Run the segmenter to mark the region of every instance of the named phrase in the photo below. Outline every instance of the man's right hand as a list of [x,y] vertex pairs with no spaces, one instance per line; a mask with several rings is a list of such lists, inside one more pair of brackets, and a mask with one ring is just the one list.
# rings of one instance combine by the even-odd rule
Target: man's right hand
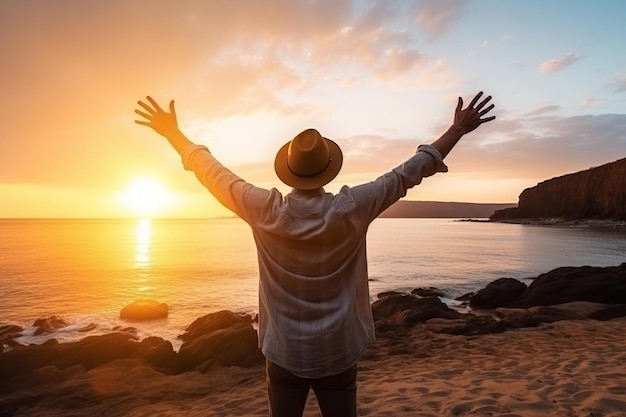
[[463,105],[463,99],[459,97],[457,106],[455,111],[453,127],[460,129],[463,134],[469,133],[479,127],[482,124],[493,120],[497,117],[493,116],[484,118],[482,117],[494,108],[493,103],[486,108],[484,108],[491,99],[492,97],[488,96],[476,106],[476,104],[484,92],[479,92],[472,100],[466,109],[462,109]]
[[179,132],[174,104],[174,100],[171,100],[169,104],[169,113],[164,111],[150,96],[146,97],[152,106],[152,107],[142,101],[138,101],[138,105],[142,107],[146,112],[136,109],[134,112],[148,120],[135,120],[136,123],[150,127],[160,134],[168,138],[171,137]]
[[174,104],[174,99],[169,102],[169,113],[165,111],[148,95],[147,98],[152,107],[141,101],[137,102],[146,112],[136,109],[134,112],[148,120],[134,120],[138,124],[148,126],[161,135],[167,138],[170,143],[179,154],[183,155],[184,150],[193,143],[187,139],[183,133],[179,129]]

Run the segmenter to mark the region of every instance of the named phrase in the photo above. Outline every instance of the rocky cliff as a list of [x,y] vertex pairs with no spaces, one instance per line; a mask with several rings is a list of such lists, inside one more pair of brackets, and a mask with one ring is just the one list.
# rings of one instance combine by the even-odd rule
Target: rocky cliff
[[536,186],[525,190],[519,196],[518,207],[496,211],[490,219],[494,221],[500,221],[516,219],[560,218],[567,219],[611,219],[626,220],[626,158],[601,166],[551,179],[540,183]]

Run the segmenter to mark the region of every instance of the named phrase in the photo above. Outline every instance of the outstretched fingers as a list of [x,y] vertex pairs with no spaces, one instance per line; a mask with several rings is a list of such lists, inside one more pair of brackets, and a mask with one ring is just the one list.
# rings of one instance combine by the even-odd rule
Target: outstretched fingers
[[157,112],[164,112],[162,108],[158,105],[154,99],[151,98],[153,97],[147,96],[147,99],[152,105],[156,111]]
[[476,106],[476,110],[480,111],[492,98],[492,96],[488,96]]
[[138,101],[137,104],[147,111],[148,113],[153,114],[155,113],[155,110],[148,105],[142,101]]
[[[468,107],[470,108],[474,108],[474,107],[480,98],[483,94],[483,92],[481,91],[473,98]],[[491,98],[489,97],[486,99],[485,100],[487,101]]]
[[[486,114],[490,111],[495,107],[492,103],[491,105],[490,105],[486,108],[482,110],[478,113],[481,117]],[[479,109],[478,107],[477,110]]]
[[[150,126],[151,123],[153,119],[153,114],[148,114],[140,110],[136,109],[135,108],[135,113],[140,116],[148,120],[135,120],[135,122],[139,124],[144,125]],[[138,103],[141,104],[141,102]]]

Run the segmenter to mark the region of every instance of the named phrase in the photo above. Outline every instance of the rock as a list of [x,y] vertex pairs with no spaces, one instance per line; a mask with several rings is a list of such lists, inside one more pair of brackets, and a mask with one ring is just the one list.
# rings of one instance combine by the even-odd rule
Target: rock
[[247,314],[236,314],[227,310],[223,310],[218,312],[206,315],[195,320],[185,329],[185,333],[178,337],[184,341],[189,341],[213,331],[230,327],[236,324],[251,324],[253,321],[251,316]]
[[475,295],[475,292],[469,292],[455,298],[456,301],[467,302]]
[[452,318],[457,318],[463,315],[451,309],[445,304],[435,297],[421,298],[406,294],[388,295],[376,301],[372,305],[372,310],[376,324],[377,330],[383,331],[391,327],[401,326],[406,328],[411,327],[417,323],[423,323],[430,319],[435,317]]
[[14,325],[0,325],[0,348],[4,345],[14,345],[13,340],[21,336],[24,329],[20,326]]
[[626,158],[587,170],[551,179],[540,183],[536,186],[525,190],[520,194],[518,207],[496,211],[491,217],[491,221],[504,221],[512,219],[555,218],[573,219],[596,218],[626,219]]
[[392,290],[393,291],[388,291],[382,292],[377,294],[377,299],[380,299],[391,296],[395,296],[406,295],[406,293]]
[[97,329],[97,324],[93,323],[91,323],[77,330],[78,332],[85,333],[95,329],[96,327]]
[[417,288],[411,291],[411,294],[416,295],[420,297],[443,297],[446,295],[445,294],[436,288],[432,287],[428,287],[430,288]]
[[178,357],[172,346],[171,342],[165,340],[159,337],[149,337],[141,341],[140,346],[140,351],[135,354],[135,356],[145,360],[155,367],[157,369],[163,372],[173,373],[178,371]]
[[187,329],[186,333],[179,337],[185,341],[179,350],[178,354],[180,369],[184,371],[194,370],[205,371],[214,366],[233,366],[248,367],[263,362],[263,356],[258,346],[258,336],[252,325],[252,318],[248,315],[238,315],[228,311],[221,311],[203,317],[194,321]]
[[135,337],[126,333],[117,332],[103,335],[93,336],[88,336],[76,343],[60,344],[60,348],[66,348],[67,350],[63,356],[57,359],[54,363],[60,370],[75,365],[83,365],[86,369],[90,369],[116,359],[132,358],[135,353],[139,351],[140,346]]
[[469,305],[474,308],[489,309],[506,306],[508,305],[520,296],[528,288],[525,284],[512,278],[500,278],[490,283],[484,288],[476,292],[476,293],[469,301]]
[[36,329],[35,330],[34,335],[40,335],[46,333],[52,333],[60,329],[69,325],[70,323],[66,321],[61,317],[56,315],[54,315],[47,318],[40,318],[35,321],[33,325]]
[[19,346],[9,351],[0,354],[0,380],[9,376],[22,375],[44,366],[55,366],[59,369],[63,369],[77,365],[83,365],[89,369],[117,358],[130,357],[130,354],[138,349],[139,343],[129,341],[130,336],[124,333],[113,333],[108,335],[87,337],[77,342],[69,343],[59,343],[55,340],[51,339],[40,345]]
[[164,318],[168,317],[168,306],[164,303],[159,303],[153,300],[138,300],[123,308],[120,313],[120,318],[125,320],[134,321],[145,321]]
[[574,301],[586,301],[607,304],[626,304],[626,262],[619,266],[611,267],[566,267],[558,268],[538,276],[528,287],[524,293],[508,305],[509,307],[526,308],[534,306],[545,306],[568,303]]
[[619,305],[584,302],[574,302],[551,306],[538,306],[527,308],[496,308],[493,315],[476,316],[470,313],[458,319],[447,319],[437,318],[426,321],[426,329],[437,333],[444,333],[458,335],[475,335],[491,333],[499,333],[511,328],[519,328],[536,327],[544,323],[551,323],[564,320],[608,320],[613,318],[626,316],[626,304]]
[[88,370],[113,361],[123,359],[140,359],[151,365],[156,369],[173,373],[178,371],[177,357],[170,342],[157,337],[146,338],[142,342],[138,342],[134,336],[121,332],[117,332],[108,334],[86,337],[77,342],[59,343],[55,339],[51,339],[40,345],[19,346],[9,351],[0,353],[0,381],[6,378],[27,374],[42,367],[51,366],[61,370],[76,366],[80,366]]
[[426,325],[427,329],[436,333],[442,333],[456,335],[476,335],[494,333],[501,333],[510,327],[509,323],[498,320],[491,316],[478,316],[471,314],[465,314],[462,318],[453,320],[439,318],[429,320]]

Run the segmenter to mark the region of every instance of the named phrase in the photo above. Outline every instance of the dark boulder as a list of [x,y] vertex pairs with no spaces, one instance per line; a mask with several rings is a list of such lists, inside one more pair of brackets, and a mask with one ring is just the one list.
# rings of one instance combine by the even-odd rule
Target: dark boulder
[[262,363],[263,357],[258,346],[258,338],[257,333],[252,324],[252,317],[248,315],[240,315],[227,311],[220,311],[197,319],[186,329],[186,333],[178,337],[185,341],[178,352],[180,370],[185,371],[193,370],[206,371],[215,366],[234,366],[247,367]]
[[40,318],[36,320],[33,325],[35,328],[34,335],[40,335],[46,333],[52,333],[71,324],[61,317],[56,315],[54,315],[46,318]]
[[527,288],[525,284],[512,278],[500,278],[490,283],[484,288],[476,292],[469,302],[471,308],[490,309],[507,306],[525,292]]
[[181,340],[186,341],[192,340],[198,337],[216,330],[228,328],[237,324],[250,324],[253,322],[252,317],[248,314],[237,314],[227,310],[223,310],[218,312],[209,314],[206,315],[194,320],[185,330],[184,334],[178,336]]
[[[0,347],[5,345],[13,345],[15,339],[21,336],[24,329],[20,326],[16,325],[0,325]],[[2,349],[0,348],[0,352]]]
[[430,288],[417,288],[411,291],[411,294],[416,295],[420,297],[443,297],[446,295],[445,294],[436,288],[432,287],[428,287]]
[[115,359],[128,358],[139,349],[139,343],[135,342],[132,336],[124,333],[112,333],[107,335],[87,337],[77,342],[59,344],[55,339],[51,339],[40,345],[18,346],[9,351],[0,354],[0,380],[6,377],[25,374],[42,367],[50,365],[62,369],[77,365],[83,365],[87,370]]
[[388,296],[375,301],[372,305],[372,311],[376,324],[377,330],[384,330],[390,327],[411,327],[417,323],[423,323],[430,319],[437,317],[446,318],[460,318],[462,314],[450,308],[436,297],[419,298],[408,294],[397,294]]
[[427,329],[436,333],[444,333],[458,335],[474,335],[503,332],[508,329],[534,327],[547,323],[551,323],[564,320],[608,320],[613,318],[626,316],[626,305],[592,303],[582,301],[550,306],[538,306],[527,308],[498,308],[494,310],[493,315],[483,315],[467,314],[459,319],[433,319],[428,321],[426,325]]
[[174,373],[178,371],[178,358],[177,354],[173,349],[172,343],[159,337],[152,336],[141,341],[139,351],[134,354],[134,356],[145,360],[151,364],[154,368],[163,372]]
[[567,303],[575,301],[585,301],[608,304],[626,304],[626,262],[619,266],[611,267],[592,267],[588,266],[578,267],[561,267],[540,275],[531,283],[523,294],[508,305],[509,307],[526,308],[533,306],[546,306]]
[[381,299],[386,297],[393,296],[406,295],[406,293],[398,291],[396,291],[390,290],[392,291],[388,291],[382,292],[377,294],[377,299]]
[[168,306],[164,303],[159,303],[154,300],[138,300],[123,308],[120,313],[120,318],[125,320],[134,321],[145,321],[166,318],[168,315]]
[[18,346],[9,351],[0,354],[0,381],[12,377],[28,374],[41,367],[54,367],[61,370],[77,366],[87,370],[92,369],[110,362],[123,359],[138,359],[157,370],[164,372],[174,373],[178,372],[178,363],[176,354],[173,350],[171,343],[159,337],[150,337],[138,342],[134,336],[121,332],[86,337],[77,342],[63,343],[58,343],[55,339],[51,339],[40,345]]
[[456,335],[476,335],[494,333],[501,333],[510,327],[508,323],[498,320],[491,316],[479,316],[472,314],[467,314],[459,319],[446,319],[440,318],[429,320],[425,327],[432,332]]

